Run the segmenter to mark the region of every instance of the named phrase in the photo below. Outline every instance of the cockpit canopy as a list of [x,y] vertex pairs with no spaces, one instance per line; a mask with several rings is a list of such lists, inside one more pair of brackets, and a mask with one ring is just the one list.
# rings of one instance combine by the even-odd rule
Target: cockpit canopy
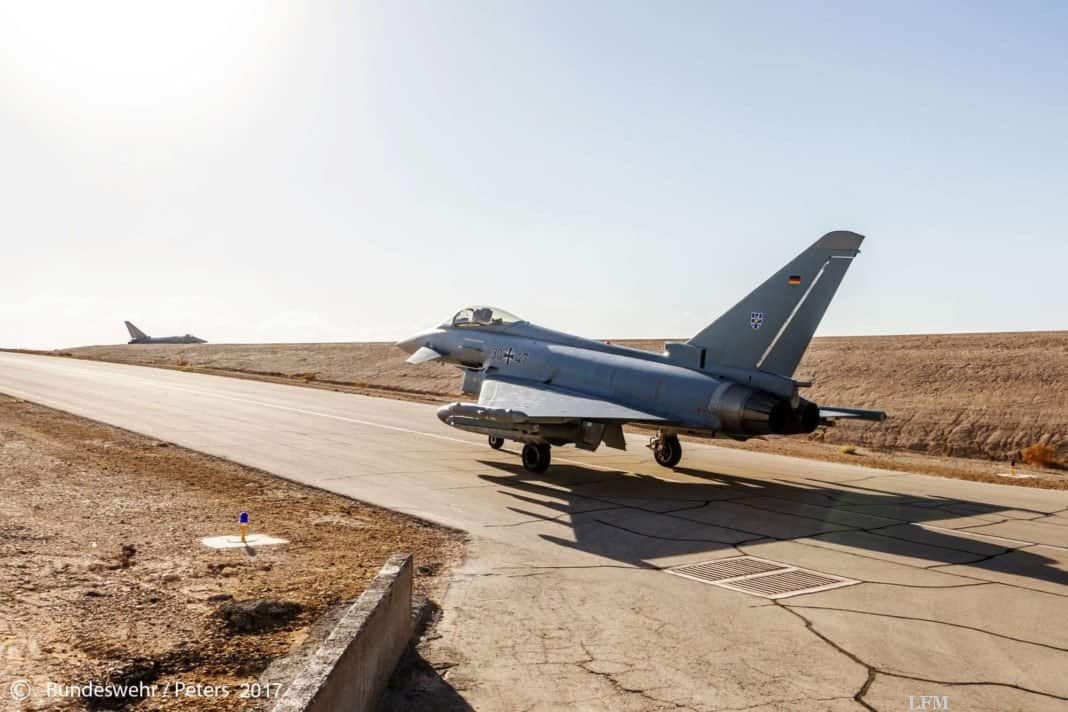
[[514,315],[498,308],[487,306],[474,306],[459,310],[450,321],[442,326],[463,327],[475,327],[507,325],[523,321]]

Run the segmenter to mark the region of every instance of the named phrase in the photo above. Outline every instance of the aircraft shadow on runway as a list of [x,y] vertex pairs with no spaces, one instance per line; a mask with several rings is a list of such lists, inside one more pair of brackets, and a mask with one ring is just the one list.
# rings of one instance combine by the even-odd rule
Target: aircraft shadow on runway
[[663,557],[718,552],[757,543],[793,541],[886,560],[891,555],[916,559],[915,563],[897,562],[925,569],[959,564],[1068,586],[1068,572],[1055,567],[1058,561],[1028,550],[1029,543],[994,539],[982,540],[922,526],[982,526],[1010,519],[997,514],[1010,511],[1029,517],[1028,510],[961,499],[904,494],[846,483],[758,479],[680,467],[676,471],[708,482],[677,482],[639,474],[558,464],[542,475],[532,475],[516,464],[484,460],[480,463],[503,474],[480,474],[481,479],[498,485],[518,503],[509,509],[527,518],[570,530],[570,536],[540,533],[543,540],[639,567],[662,568],[652,562]]

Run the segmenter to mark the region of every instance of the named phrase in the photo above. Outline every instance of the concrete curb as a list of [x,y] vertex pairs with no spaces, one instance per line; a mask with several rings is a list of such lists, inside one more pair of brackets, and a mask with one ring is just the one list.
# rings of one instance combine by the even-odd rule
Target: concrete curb
[[411,610],[412,586],[412,555],[398,553],[391,556],[367,589],[344,615],[301,672],[274,706],[271,712],[310,712],[359,711],[372,709],[384,691],[398,660],[408,644],[413,630]]

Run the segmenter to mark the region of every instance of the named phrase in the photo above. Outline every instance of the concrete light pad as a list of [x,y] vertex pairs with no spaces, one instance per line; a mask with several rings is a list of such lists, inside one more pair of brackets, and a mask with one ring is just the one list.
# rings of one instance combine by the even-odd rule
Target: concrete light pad
[[209,548],[217,549],[240,548],[287,544],[288,540],[277,538],[262,534],[249,534],[243,543],[239,535],[228,535],[202,538],[202,543]]

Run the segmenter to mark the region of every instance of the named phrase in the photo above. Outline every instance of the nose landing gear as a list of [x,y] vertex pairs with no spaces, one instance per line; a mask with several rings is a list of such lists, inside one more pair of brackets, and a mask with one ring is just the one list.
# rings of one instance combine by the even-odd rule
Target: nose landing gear
[[488,435],[488,443],[491,448],[498,450],[503,446],[504,442],[504,438],[497,435]]
[[682,455],[682,448],[677,436],[673,434],[661,434],[659,433],[651,439],[648,446],[653,451],[654,457],[657,463],[664,467],[673,468],[680,462]]

